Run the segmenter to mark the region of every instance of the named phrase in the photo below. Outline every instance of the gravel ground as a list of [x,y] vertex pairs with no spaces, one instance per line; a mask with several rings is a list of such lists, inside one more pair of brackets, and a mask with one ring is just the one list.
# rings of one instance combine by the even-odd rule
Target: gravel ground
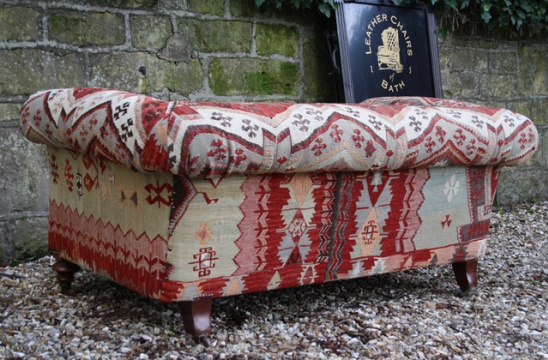
[[139,296],[96,275],[86,272],[79,273],[75,281],[76,297],[61,296],[53,272],[49,267],[54,262],[50,256],[15,267],[0,268],[0,359],[127,359],[234,358],[240,359],[271,358],[338,358],[409,359],[548,359],[548,202],[498,209],[493,215],[490,244],[485,259],[480,262],[480,288],[465,297],[460,296],[450,267],[439,267],[375,276],[357,280],[218,299],[214,300],[212,326],[213,347],[198,346],[184,333],[180,314],[174,304],[164,304]]

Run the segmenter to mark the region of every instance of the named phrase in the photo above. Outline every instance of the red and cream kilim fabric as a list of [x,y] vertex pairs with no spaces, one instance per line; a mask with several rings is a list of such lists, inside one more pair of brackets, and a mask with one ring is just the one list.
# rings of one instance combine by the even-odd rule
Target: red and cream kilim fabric
[[62,252],[63,257],[147,296],[167,301],[192,300],[201,295],[223,296],[331,281],[479,258],[485,250],[489,219],[500,166],[526,162],[537,147],[537,132],[531,120],[507,110],[482,107],[455,101],[419,98],[385,98],[369,100],[361,104],[212,103],[167,102],[119,91],[81,88],[40,92],[29,99],[21,111],[21,130],[29,139],[48,145],[50,168],[50,249]]
[[359,104],[222,103],[164,102],[145,96],[112,90],[81,88],[45,91],[37,94],[27,101],[21,112],[21,130],[30,140],[105,158],[140,171],[157,171],[193,177],[235,174],[252,174],[339,171],[393,170],[416,167],[487,165],[518,165],[537,147],[537,134],[533,123],[525,117],[508,110],[484,107],[450,100],[419,98],[372,99]]

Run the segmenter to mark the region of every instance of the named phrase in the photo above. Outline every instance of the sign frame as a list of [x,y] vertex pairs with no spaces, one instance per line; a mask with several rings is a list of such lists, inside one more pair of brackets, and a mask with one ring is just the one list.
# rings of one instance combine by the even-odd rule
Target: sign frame
[[[347,0],[338,2],[336,14],[336,22],[340,63],[344,93],[343,101],[349,103],[360,102],[368,98],[384,96],[421,96],[443,98],[437,39],[437,32],[434,14],[428,5],[420,3],[396,6],[388,0]],[[339,88],[337,99],[343,98]]]

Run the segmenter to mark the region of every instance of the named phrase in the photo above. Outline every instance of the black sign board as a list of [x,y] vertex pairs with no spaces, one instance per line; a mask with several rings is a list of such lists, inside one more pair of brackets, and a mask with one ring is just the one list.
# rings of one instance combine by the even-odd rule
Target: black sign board
[[358,0],[338,3],[336,19],[344,99],[339,95],[338,100],[346,102],[359,102],[368,98],[384,96],[417,96],[442,97],[441,81],[434,15],[425,4],[414,4],[410,6],[395,6],[389,1]]

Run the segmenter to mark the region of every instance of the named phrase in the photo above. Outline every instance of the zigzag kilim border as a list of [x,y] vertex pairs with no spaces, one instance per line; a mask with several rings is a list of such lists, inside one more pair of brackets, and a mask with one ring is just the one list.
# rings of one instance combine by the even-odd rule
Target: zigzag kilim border
[[50,248],[61,249],[61,253],[85,268],[104,274],[125,286],[142,294],[153,297],[159,297],[162,281],[165,277],[167,245],[167,240],[159,236],[150,240],[145,233],[137,236],[130,230],[126,232],[122,231],[119,226],[113,226],[109,221],[104,225],[102,219],[96,219],[92,216],[86,217],[69,208],[51,201],[50,206],[49,236]]

